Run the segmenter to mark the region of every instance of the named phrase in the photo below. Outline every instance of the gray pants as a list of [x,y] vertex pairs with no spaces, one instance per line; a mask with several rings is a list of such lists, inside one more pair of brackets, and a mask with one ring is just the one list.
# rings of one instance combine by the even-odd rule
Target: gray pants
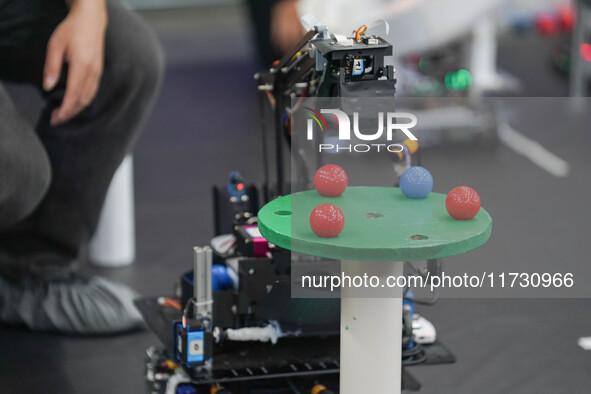
[[[50,111],[60,105],[65,91],[67,69],[63,72],[57,87],[44,95],[46,103],[36,128],[20,116],[0,81],[0,275],[12,281],[60,279],[68,275],[75,264],[84,245],[88,242],[96,228],[101,208],[112,176],[138,136],[138,132],[150,109],[161,79],[163,64],[162,52],[153,33],[143,21],[115,0],[108,0],[108,26],[106,34],[104,71],[97,95],[89,107],[65,125],[54,127],[49,125]],[[41,89],[47,42],[52,32],[68,13],[63,0],[0,0],[0,80],[28,83]]]

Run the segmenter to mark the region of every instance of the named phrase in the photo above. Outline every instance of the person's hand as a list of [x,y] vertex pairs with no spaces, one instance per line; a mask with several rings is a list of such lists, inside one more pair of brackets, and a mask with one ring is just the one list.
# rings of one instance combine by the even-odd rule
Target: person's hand
[[274,45],[283,55],[295,46],[302,37],[304,33],[304,30],[300,22],[296,8],[297,0],[282,0],[273,7],[271,17],[271,38]]
[[104,40],[107,23],[107,14],[104,0],[70,0],[70,11],[65,19],[57,27],[49,39],[44,70],[43,88],[48,91],[54,88],[59,79],[64,61],[68,64],[68,73],[64,97],[60,106],[51,113],[50,122],[53,126],[63,124],[75,116],[91,103],[97,92],[103,67]]

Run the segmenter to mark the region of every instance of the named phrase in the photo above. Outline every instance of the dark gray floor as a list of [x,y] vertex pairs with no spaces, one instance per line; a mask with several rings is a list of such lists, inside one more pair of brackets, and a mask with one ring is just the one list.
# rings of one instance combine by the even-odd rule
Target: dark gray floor
[[[132,267],[104,271],[90,266],[83,269],[128,283],[145,295],[169,294],[180,273],[191,266],[191,246],[207,243],[212,234],[210,185],[224,182],[228,173],[237,168],[253,179],[261,179],[262,169],[257,107],[252,74],[256,71],[244,20],[236,9],[150,15],[163,40],[169,60],[164,89],[135,153],[138,259]],[[591,335],[591,300],[523,300],[443,299],[435,307],[420,309],[436,325],[439,337],[459,359],[455,365],[412,368],[411,372],[423,385],[422,393],[591,393],[591,354],[576,346],[577,337]],[[554,178],[504,147],[490,153],[464,149],[432,149],[425,153],[424,164],[433,171],[439,191],[445,191],[462,179],[487,196],[486,206],[496,220],[490,244],[468,255],[470,260],[498,264],[499,270],[511,268],[514,261],[555,269],[556,259],[579,259],[581,264],[589,262],[584,248],[591,211],[588,207],[590,158],[586,151],[591,145],[590,133],[521,129],[570,161],[574,172],[566,179]],[[108,338],[69,338],[0,328],[0,393],[30,392],[89,393],[142,393],[143,354],[146,348],[158,341],[149,331]],[[499,56],[501,66],[524,79],[526,95],[558,96],[566,93],[566,82],[551,72],[545,59],[552,43],[534,38],[503,40]],[[553,228],[568,233],[556,245],[545,241]],[[560,196],[567,192],[568,207],[560,207]],[[220,11],[227,14],[220,24]],[[536,201],[543,190],[546,196]]]

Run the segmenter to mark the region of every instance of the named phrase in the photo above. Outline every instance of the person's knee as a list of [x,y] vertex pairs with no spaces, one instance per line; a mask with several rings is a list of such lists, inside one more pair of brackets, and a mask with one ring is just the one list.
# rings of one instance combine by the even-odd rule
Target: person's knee
[[0,194],[0,231],[4,230],[21,221],[32,213],[42,200],[49,188],[51,180],[51,167],[49,159],[42,147],[34,146],[32,150],[0,155],[0,183],[1,187]]
[[156,92],[160,85],[163,77],[165,65],[165,59],[163,50],[161,45],[155,34],[151,30],[146,27],[146,30],[150,30],[150,34],[146,34],[144,38],[142,54],[143,56],[136,62],[136,66],[142,69],[143,83],[147,84],[147,88],[154,93]]
[[140,72],[141,76],[137,82],[144,94],[148,94],[151,98],[155,95],[159,88],[163,77],[165,61],[162,48],[156,37],[151,35],[149,38],[145,36],[146,40],[143,44],[144,49],[141,58],[137,59],[135,66],[135,71]]
[[160,44],[158,40],[151,30],[146,26],[140,26],[143,28],[136,31],[136,38],[130,41],[134,46],[133,52],[134,56],[126,56],[125,67],[122,71],[122,75],[125,79],[125,83],[130,93],[134,93],[145,99],[152,99],[159,87],[162,79],[164,68],[164,55]]
[[125,9],[116,2],[110,2],[109,15],[109,26],[106,38],[104,83],[110,84],[114,82],[118,85],[117,94],[132,95],[142,102],[151,102],[156,93],[161,82],[164,69],[164,56],[160,43],[151,27],[137,15]]

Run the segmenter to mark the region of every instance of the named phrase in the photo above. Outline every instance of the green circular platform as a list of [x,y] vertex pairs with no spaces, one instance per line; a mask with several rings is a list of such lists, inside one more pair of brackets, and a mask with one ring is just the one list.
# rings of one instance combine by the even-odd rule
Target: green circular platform
[[[457,255],[479,247],[487,241],[491,234],[492,220],[489,214],[482,208],[474,219],[467,221],[458,221],[451,218],[445,208],[445,194],[432,193],[425,199],[418,200],[405,198],[398,188],[378,187],[348,187],[341,196],[333,198],[323,197],[314,190],[296,193],[275,199],[263,207],[258,214],[258,225],[261,233],[268,241],[286,249],[311,255],[329,258],[362,261],[415,261]],[[343,231],[336,238],[320,238],[313,233],[309,225],[309,217],[313,209],[321,203],[332,203],[341,208],[345,217],[345,225]]]

